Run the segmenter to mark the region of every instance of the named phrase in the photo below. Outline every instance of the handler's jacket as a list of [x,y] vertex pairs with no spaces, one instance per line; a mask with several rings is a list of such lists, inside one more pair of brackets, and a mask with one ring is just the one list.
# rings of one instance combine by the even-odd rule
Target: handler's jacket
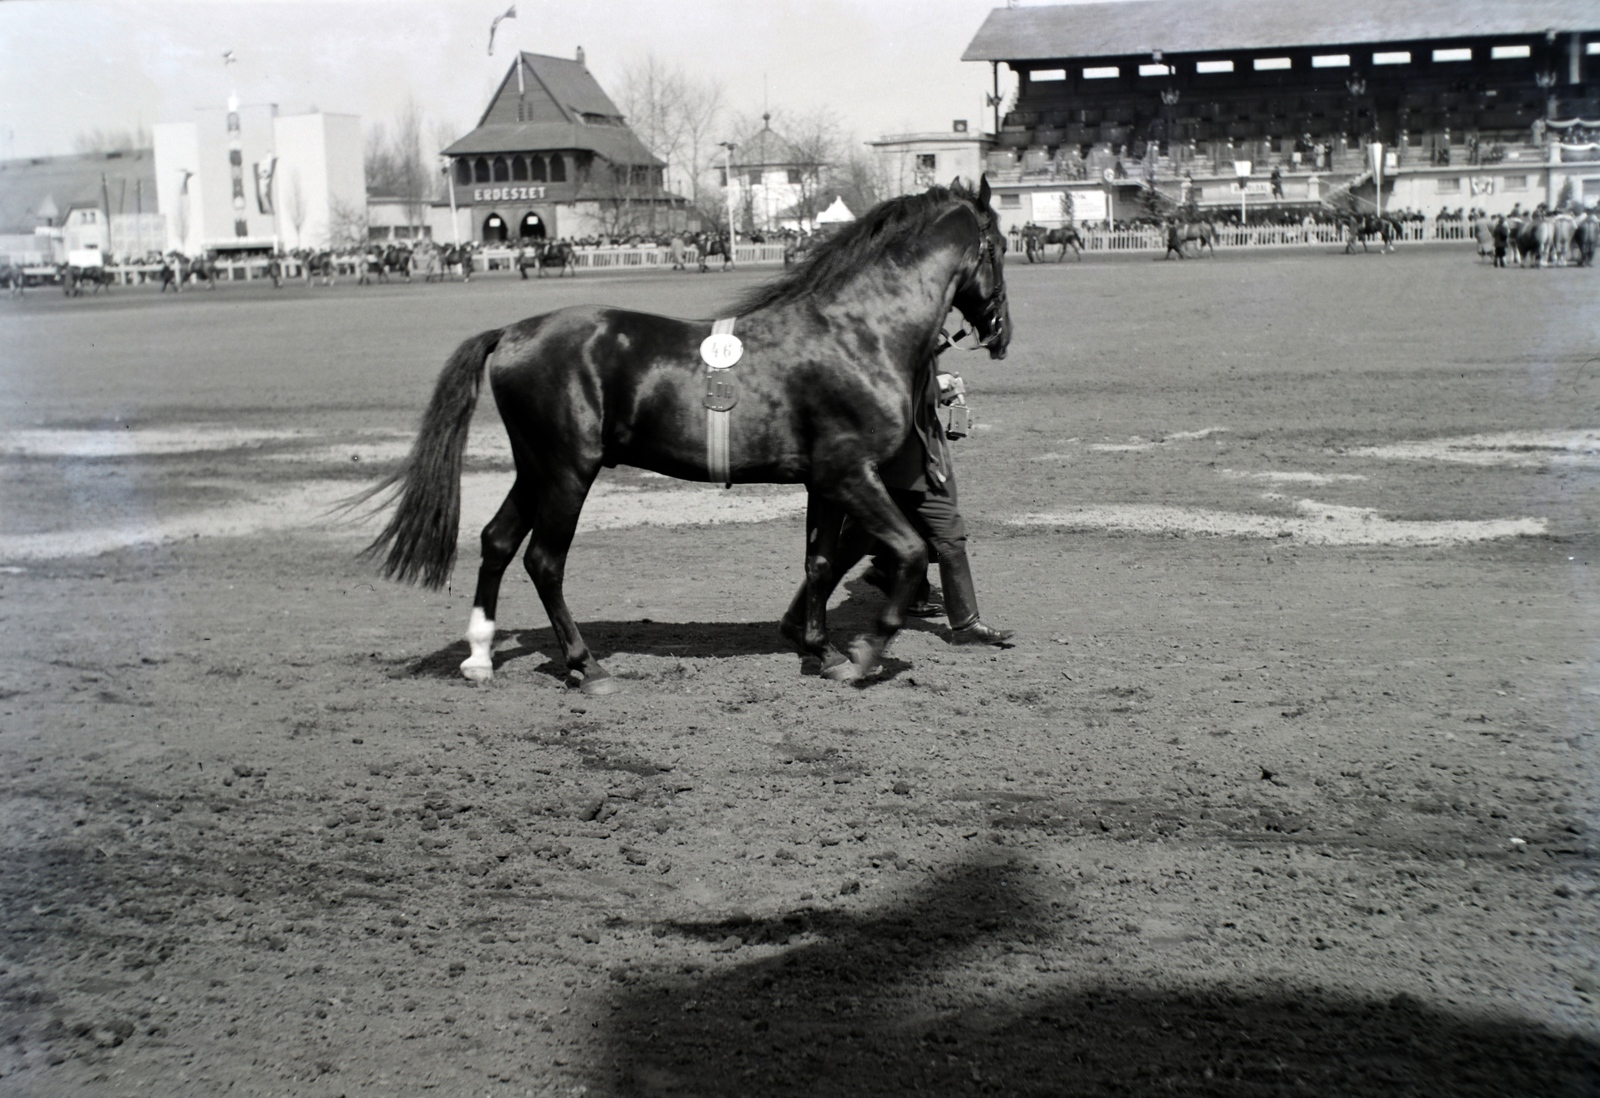
[[912,426],[904,443],[896,453],[878,469],[880,477],[887,488],[915,491],[945,493],[947,483],[954,473],[947,439],[938,414],[939,390],[936,378],[937,356],[930,356],[916,377],[912,401]]

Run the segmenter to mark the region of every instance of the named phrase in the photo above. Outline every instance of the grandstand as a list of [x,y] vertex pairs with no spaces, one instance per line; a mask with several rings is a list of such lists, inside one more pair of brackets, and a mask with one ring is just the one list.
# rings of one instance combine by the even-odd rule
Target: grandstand
[[1571,197],[1593,206],[1600,193],[1600,8],[1590,0],[1163,0],[1126,1],[993,10],[962,57],[992,63],[1017,74],[1016,97],[996,120],[996,139],[987,164],[999,190],[1002,217],[1046,223],[1063,218],[1061,195],[1075,195],[1072,207],[1128,220],[1153,207],[1192,199],[1203,208],[1238,211],[1242,198],[1269,219],[1309,208],[1354,203],[1423,211],[1477,207],[1493,212]]

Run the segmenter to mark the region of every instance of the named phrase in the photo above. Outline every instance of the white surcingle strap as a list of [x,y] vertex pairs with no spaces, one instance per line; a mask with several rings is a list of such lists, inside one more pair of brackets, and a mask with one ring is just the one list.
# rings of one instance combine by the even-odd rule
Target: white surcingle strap
[[[707,428],[706,445],[708,480],[731,488],[729,437],[732,401],[715,397],[718,381],[717,375],[732,367],[740,355],[737,349],[733,351],[731,360],[727,359],[726,341],[717,341],[715,337],[729,337],[734,347],[738,347],[737,340],[731,340],[736,318],[729,317],[713,321],[712,338],[702,345],[702,356],[707,366]],[[729,377],[727,384],[727,396],[733,396]]]

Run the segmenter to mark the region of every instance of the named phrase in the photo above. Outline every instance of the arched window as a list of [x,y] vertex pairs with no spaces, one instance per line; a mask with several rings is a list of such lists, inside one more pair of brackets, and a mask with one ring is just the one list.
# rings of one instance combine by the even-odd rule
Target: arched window
[[507,238],[507,225],[503,218],[497,213],[490,213],[484,221],[482,237],[485,243],[503,243]]
[[550,157],[550,182],[563,182],[567,179],[565,157],[557,152]]
[[497,156],[493,163],[493,182],[510,182],[510,169],[509,164],[504,156]]
[[530,171],[529,177],[532,182],[543,182],[547,180],[546,169],[546,162],[542,156],[532,156],[529,163]]
[[528,170],[526,161],[520,153],[513,157],[511,164],[512,176],[513,181],[524,182],[528,180]]
[[525,214],[520,223],[518,235],[524,239],[545,239],[547,234],[545,226],[538,214],[531,212]]
[[455,164],[455,176],[457,185],[468,185],[472,183],[472,165],[467,159],[456,159]]
[[480,183],[486,183],[491,181],[489,163],[485,157],[478,157],[474,163],[474,181]]

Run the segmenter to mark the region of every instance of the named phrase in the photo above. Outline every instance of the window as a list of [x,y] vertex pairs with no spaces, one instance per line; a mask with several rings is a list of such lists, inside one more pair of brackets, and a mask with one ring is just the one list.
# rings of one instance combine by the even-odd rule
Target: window
[[521,154],[518,154],[513,157],[511,166],[512,170],[512,181],[528,181],[528,173],[527,162]]
[[1436,181],[1436,193],[1441,194],[1461,194],[1461,182],[1459,178],[1441,178]]
[[473,168],[473,178],[475,182],[486,183],[491,181],[489,162],[483,156],[476,159]]
[[751,186],[759,186],[762,182],[762,173],[758,170],[752,170],[747,173],[747,183]]
[[473,182],[471,165],[466,159],[459,159],[455,163],[456,182],[461,185],[467,185]]
[[510,182],[510,170],[508,161],[503,156],[495,157],[493,164],[493,182]]
[[529,181],[544,182],[547,178],[545,161],[543,157],[533,155],[529,160]]
[[797,169],[788,169],[786,175],[788,184],[793,185],[800,185],[802,181],[801,176],[801,172]]
[[1234,63],[1230,60],[1213,60],[1209,61],[1201,61],[1196,64],[1196,72],[1201,74],[1214,73],[1230,73],[1234,71]]
[[1175,70],[1173,66],[1162,64],[1141,64],[1138,71],[1140,76],[1148,77],[1153,76],[1169,76],[1174,74]]
[[1600,55],[1600,41],[1592,41],[1586,44],[1585,54],[1591,56]]
[[936,154],[917,154],[916,159],[916,166],[918,170],[937,171],[937,158]]
[[1377,52],[1372,55],[1372,64],[1377,65],[1392,65],[1409,64],[1411,60],[1411,55],[1409,51],[1390,51],[1386,52]]
[[1527,58],[1531,57],[1531,48],[1527,45],[1506,45],[1504,46],[1496,46],[1491,49],[1491,58],[1497,60]]
[[1100,79],[1117,78],[1120,74],[1119,68],[1115,66],[1102,66],[1098,67],[1087,67],[1083,69],[1083,79]]
[[551,182],[565,182],[567,177],[566,172],[566,164],[565,157],[557,152],[550,157],[550,172],[549,177]]
[[1472,57],[1472,50],[1468,48],[1451,48],[1447,49],[1436,49],[1432,51],[1432,61],[1437,62],[1447,62],[1470,61]]
[[1290,57],[1273,57],[1271,58],[1256,58],[1253,62],[1254,71],[1270,71],[1287,70],[1292,67]]
[[1528,191],[1528,176],[1524,175],[1509,175],[1504,178],[1504,187],[1506,191]]
[[1312,68],[1333,68],[1350,66],[1350,54],[1337,54],[1335,55],[1313,55],[1312,62]]
[[1034,70],[1029,73],[1030,81],[1061,81],[1066,79],[1066,69],[1051,69],[1049,70]]
[[1021,194],[1009,193],[1000,195],[1000,209],[1021,209]]

